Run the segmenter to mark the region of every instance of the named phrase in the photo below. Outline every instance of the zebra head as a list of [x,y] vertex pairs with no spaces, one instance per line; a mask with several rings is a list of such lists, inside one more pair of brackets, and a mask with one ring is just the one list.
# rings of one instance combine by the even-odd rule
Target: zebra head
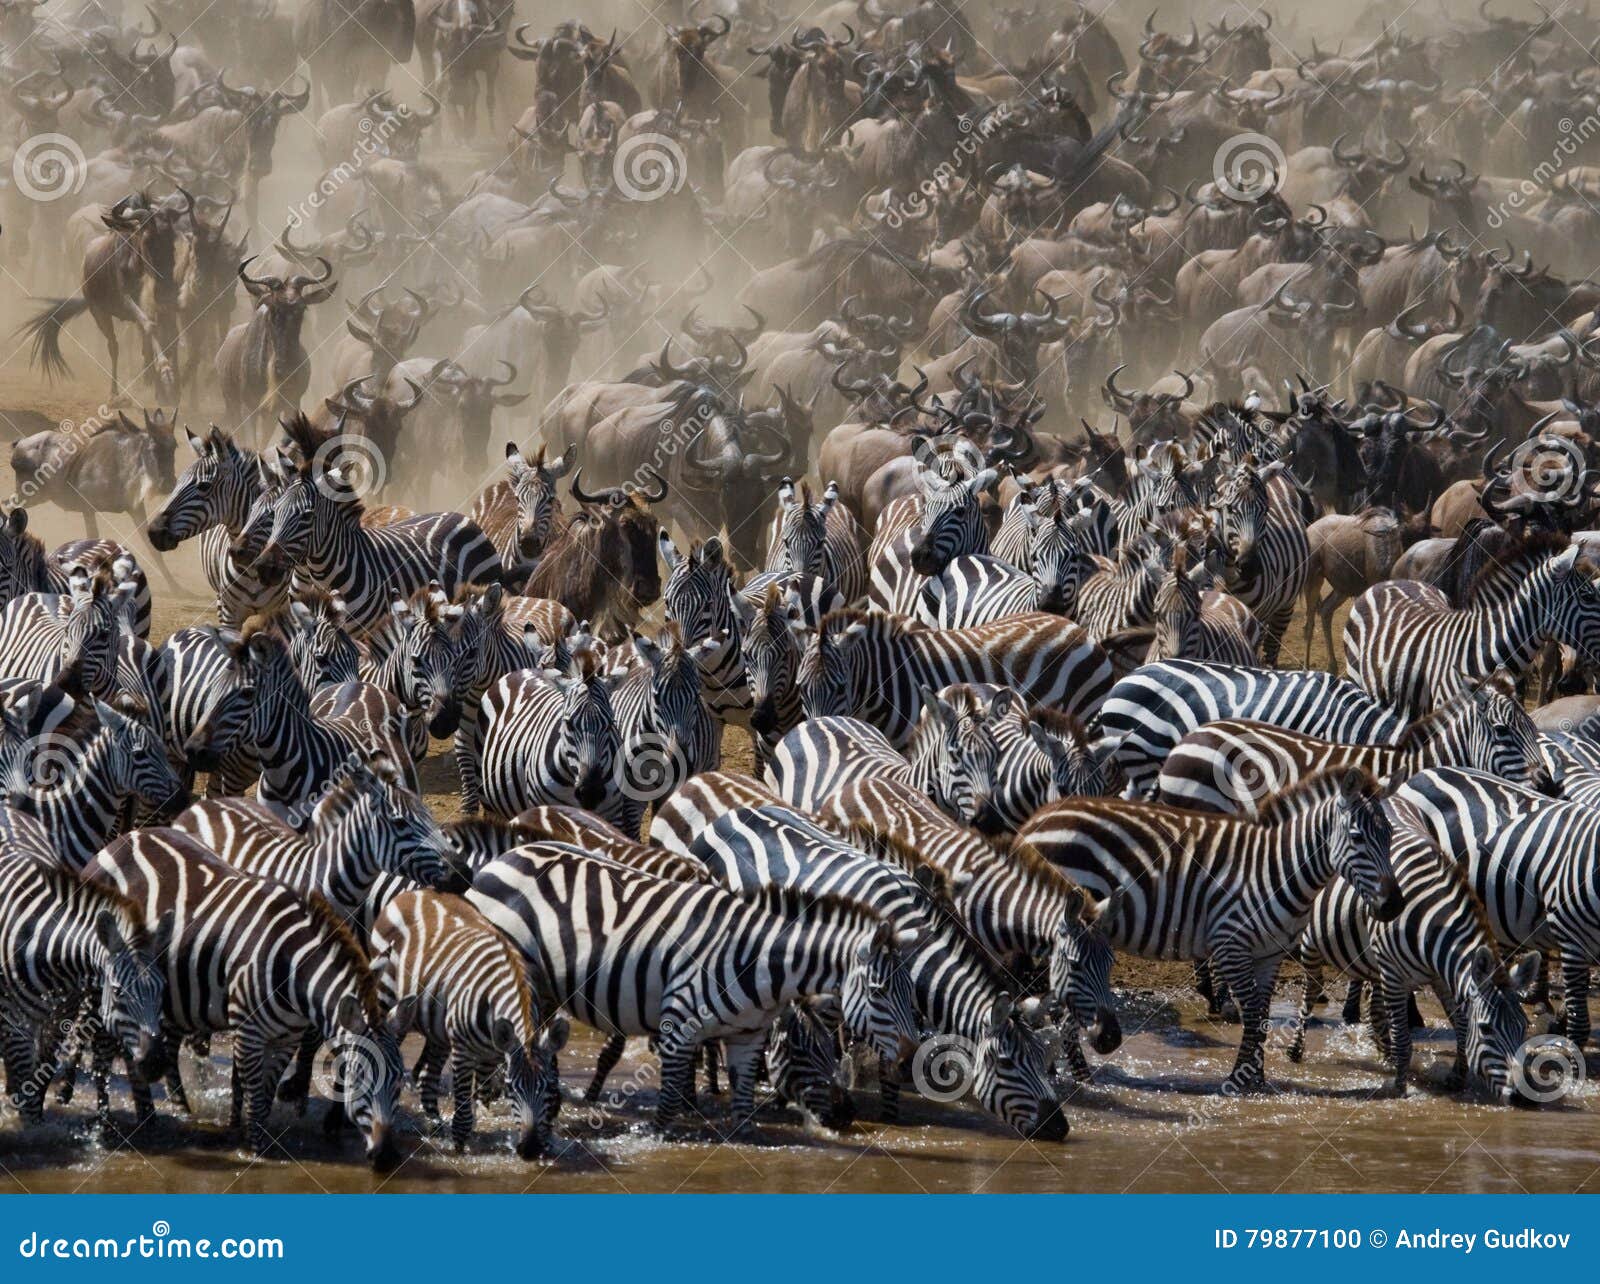
[[[314,459],[300,464],[279,449],[273,457],[276,474],[275,484],[269,484],[262,493],[269,510],[265,537],[254,557],[245,559],[264,584],[280,583],[294,567],[303,565],[320,542],[319,535],[326,527],[327,514],[340,506],[353,505],[359,510],[359,495],[343,468]],[[259,520],[248,519],[246,536],[252,548],[259,537]]]
[[946,688],[948,700],[926,687],[920,689],[927,749],[931,751],[935,802],[953,818],[991,836],[1004,828],[1004,817],[994,804],[1000,751],[994,727],[1011,714],[1015,698],[1008,688],[997,689],[986,704],[972,690],[960,687]]
[[531,560],[539,557],[546,547],[558,505],[556,484],[571,468],[576,458],[576,446],[570,446],[558,460],[546,464],[545,447],[541,444],[531,462],[525,460],[514,443],[507,443],[506,455],[511,488],[516,505],[516,551],[521,558]]
[[1056,1097],[1052,1069],[1059,1046],[1058,1035],[1047,1040],[1021,1020],[1008,993],[997,994],[984,1021],[984,1032],[974,1048],[972,1093],[984,1108],[1020,1134],[1033,1139],[1059,1141],[1066,1138],[1069,1126]]
[[45,553],[41,540],[27,532],[29,518],[26,508],[19,506],[5,514],[0,524],[0,606],[25,593],[42,589],[46,585]]
[[392,603],[391,623],[396,632],[390,644],[395,647],[399,698],[406,708],[423,718],[432,737],[441,738],[453,735],[459,722],[462,705],[457,691],[456,672],[458,657],[456,632],[463,611],[452,606],[437,580],[405,599]]
[[69,573],[66,611],[61,630],[60,655],[63,665],[77,660],[81,666],[83,684],[88,691],[102,695],[109,694],[115,681],[125,604],[137,593],[137,585],[124,574],[132,560],[119,558],[113,565],[92,574],[81,566],[74,566]]
[[1049,960],[1049,980],[1054,1008],[1073,1027],[1087,1030],[1093,1047],[1103,1056],[1119,1048],[1122,1036],[1110,979],[1114,955],[1108,932],[1116,911],[1115,896],[1097,909],[1084,889],[1073,886],[1065,897],[1062,917],[1056,928]]
[[1465,1015],[1465,1056],[1469,1071],[1486,1087],[1497,1104],[1513,1104],[1522,1099],[1516,1091],[1517,1062],[1528,1036],[1528,1022],[1521,996],[1537,980],[1543,959],[1537,950],[1525,951],[1507,968],[1491,945],[1481,945],[1474,951],[1458,984],[1461,991],[1456,997]]
[[1561,796],[1560,770],[1553,771],[1540,743],[1537,728],[1516,695],[1515,680],[1508,671],[1500,670],[1471,691],[1469,697],[1475,714],[1471,726],[1473,742],[1470,765],[1515,783],[1525,785],[1549,796]]
[[405,1068],[399,1043],[411,1026],[417,1009],[417,995],[400,998],[387,1014],[377,1010],[376,999],[348,992],[340,996],[335,1011],[335,1030],[332,1037],[346,1114],[365,1135],[368,1162],[377,1171],[390,1169],[399,1157],[393,1131]]
[[1045,756],[1048,766],[1048,802],[1062,798],[1105,795],[1111,792],[1106,763],[1093,750],[1080,723],[1070,715],[1047,709],[1030,710],[1025,722],[1026,732],[1032,745]]
[[1025,510],[1030,533],[1028,549],[1029,571],[1038,589],[1038,610],[1056,614],[1070,614],[1075,608],[1086,565],[1080,532],[1082,518],[1067,513],[1056,503],[1047,514],[1035,508]]
[[[987,547],[986,530],[979,495],[994,484],[999,474],[992,468],[979,468],[968,476],[962,473],[969,466],[963,463],[952,478],[943,477],[940,470],[924,466],[917,475],[922,492],[921,519],[911,536],[909,562],[918,575],[931,576],[940,574],[956,556],[983,551]],[[965,454],[951,452],[938,458],[965,460]]]
[[126,695],[119,699],[120,708],[96,701],[101,730],[86,755],[94,785],[104,787],[119,798],[137,797],[158,819],[175,815],[189,805],[189,794],[173,767],[163,743],[141,715],[147,716],[141,701]]
[[675,623],[670,623],[660,642],[636,634],[633,639],[635,651],[648,670],[648,683],[642,719],[630,738],[623,766],[631,788],[642,790],[651,798],[666,797],[685,779],[712,761],[719,728],[709,715],[702,694],[700,658],[717,640],[709,638],[698,647],[687,647]]
[[827,519],[839,496],[837,481],[829,481],[820,503],[813,503],[809,484],[802,482],[798,497],[792,479],[784,478],[778,492],[779,526],[777,545],[769,561],[769,569],[791,573],[812,574],[831,584],[832,580],[826,543]]
[[[1356,891],[1378,922],[1391,922],[1402,910],[1405,901],[1391,865],[1392,821],[1384,806],[1381,785],[1363,769],[1336,770],[1336,794],[1333,800],[1331,824],[1328,829],[1328,847],[1333,867]],[[1310,793],[1321,792],[1314,785]]]
[[787,1004],[775,1022],[766,1049],[767,1078],[779,1096],[795,1104],[827,1128],[839,1131],[848,1127],[855,1117],[853,1102],[847,1090],[848,1064],[841,1054],[838,1028],[840,1019],[837,1003],[831,996],[810,996]]
[[854,715],[857,706],[856,689],[857,650],[866,638],[869,630],[869,618],[865,612],[845,608],[826,615],[814,630],[801,629],[807,635],[797,676],[803,710],[807,718]]
[[1557,587],[1554,618],[1548,632],[1551,636],[1571,647],[1584,657],[1600,654],[1600,560],[1586,548],[1573,543],[1549,562]]
[[360,678],[360,651],[348,630],[347,606],[342,597],[313,590],[301,590],[291,602],[285,623],[292,662],[307,690],[313,691],[322,686],[355,681]]
[[687,644],[694,645],[714,635],[733,635],[733,622],[730,595],[733,589],[732,571],[724,555],[721,539],[714,537],[693,545],[687,557],[680,553],[665,529],[659,535],[660,554],[669,571],[661,592],[666,618],[678,625]]
[[782,712],[794,691],[800,660],[800,646],[793,626],[797,615],[796,608],[786,602],[780,585],[775,582],[768,585],[760,607],[756,607],[736,592],[732,596],[732,605],[739,621],[740,649],[751,702],[751,729],[758,735],[768,737],[786,732],[789,728],[782,725]]
[[[294,458],[280,447],[263,455],[258,462],[259,491],[230,544],[229,555],[238,565],[251,567],[263,584],[280,582],[290,566],[299,560],[276,538],[281,534],[296,534],[298,543],[294,551],[302,554],[309,543],[309,520],[300,523],[303,531],[296,531],[296,516],[301,513],[308,519],[312,497],[305,488],[297,487],[299,472]],[[274,558],[266,560],[269,545],[273,547]],[[292,501],[286,508],[279,503],[287,499]]]
[[599,672],[592,653],[584,652],[579,655],[579,674],[574,677],[559,677],[554,680],[563,697],[562,723],[557,733],[557,748],[579,805],[594,811],[610,794],[620,750],[620,736],[607,682]]
[[1211,505],[1217,520],[1218,531],[1234,568],[1250,561],[1267,521],[1270,499],[1267,485],[1251,457],[1247,457],[1224,471],[1218,481]]
[[341,831],[348,842],[372,849],[379,870],[424,887],[445,891],[462,892],[467,881],[458,864],[456,850],[420,796],[406,787],[403,772],[388,755],[379,752],[342,770],[332,788],[318,801],[312,814],[311,832],[317,839],[333,830]]
[[867,1044],[878,1057],[897,1063],[914,1053],[922,1030],[917,1019],[914,982],[910,970],[905,964],[902,951],[914,948],[921,938],[918,929],[895,930],[891,925],[879,922],[859,944],[841,989],[842,1027],[851,1040]]
[[148,931],[108,909],[99,911],[95,920],[95,937],[105,953],[99,1015],[102,1028],[121,1047],[131,1067],[139,1074],[151,1078],[161,1072],[165,1051],[161,1028],[166,992],[165,957],[171,944],[175,911],[169,907],[160,917],[154,928]]
[[506,1091],[516,1111],[518,1124],[516,1154],[528,1161],[548,1152],[553,1124],[560,1097],[557,1056],[567,1041],[570,1027],[564,1017],[556,1016],[526,1041],[519,1038],[515,1024],[509,1018],[497,1017],[490,1032],[494,1046],[505,1058]]
[[255,489],[246,456],[223,430],[213,426],[208,437],[200,437],[184,429],[196,458],[178,478],[171,493],[147,524],[147,535],[153,547],[165,553],[214,525],[231,525],[241,519]]
[[215,771],[227,755],[247,742],[254,716],[255,697],[245,643],[238,634],[211,628],[208,634],[226,654],[226,663],[209,684],[215,689],[208,693],[204,711],[181,750],[185,762],[195,771]]

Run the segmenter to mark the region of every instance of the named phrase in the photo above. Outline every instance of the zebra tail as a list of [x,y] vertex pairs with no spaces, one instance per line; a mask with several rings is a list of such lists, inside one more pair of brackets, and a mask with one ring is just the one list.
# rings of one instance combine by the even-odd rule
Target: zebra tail
[[70,369],[61,351],[61,333],[66,325],[89,310],[88,301],[81,296],[43,300],[49,305],[25,323],[16,333],[28,335],[32,342],[30,364],[42,368],[49,382],[70,376]]

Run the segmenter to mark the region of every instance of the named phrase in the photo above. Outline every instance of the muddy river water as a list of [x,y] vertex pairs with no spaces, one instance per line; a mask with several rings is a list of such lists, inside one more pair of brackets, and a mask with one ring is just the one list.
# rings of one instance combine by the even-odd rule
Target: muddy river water
[[[365,1169],[357,1140],[326,1141],[314,1117],[298,1118],[281,1105],[272,1120],[288,1156],[254,1160],[224,1132],[228,1103],[225,1061],[185,1068],[200,1118],[186,1121],[158,1101],[158,1116],[118,1146],[103,1145],[86,1136],[84,1091],[42,1129],[23,1134],[9,1113],[0,1124],[0,1188],[12,1191],[495,1191],[499,1192],[844,1191],[1452,1191],[1567,1192],[1600,1190],[1600,1086],[1593,1076],[1560,1101],[1534,1110],[1498,1108],[1439,1090],[1452,1048],[1436,1010],[1413,1058],[1416,1082],[1403,1100],[1385,1093],[1386,1075],[1364,1030],[1332,1023],[1312,1027],[1304,1062],[1291,1065],[1283,1055],[1292,998],[1280,996],[1269,1054],[1270,1093],[1238,1100],[1217,1091],[1232,1059],[1239,1027],[1212,1022],[1177,990],[1170,995],[1142,994],[1129,1003],[1124,1048],[1098,1064],[1093,1084],[1075,1090],[1067,1105],[1073,1131],[1065,1144],[1033,1143],[1011,1134],[969,1104],[940,1105],[905,1094],[898,1125],[878,1124],[873,1093],[858,1096],[860,1122],[842,1136],[811,1130],[777,1107],[762,1114],[755,1139],[735,1144],[714,1141],[714,1127],[728,1124],[726,1102],[703,1103],[708,1121],[663,1140],[645,1127],[654,1098],[653,1060],[643,1044],[632,1045],[608,1084],[608,1105],[599,1111],[570,1100],[561,1113],[559,1151],[546,1160],[524,1163],[509,1153],[510,1117],[500,1106],[480,1115],[478,1134],[465,1155],[417,1130],[410,1115],[399,1169],[380,1178]],[[585,1083],[599,1042],[577,1033],[562,1063],[567,1089]],[[118,1119],[131,1129],[125,1095],[117,1093]]]

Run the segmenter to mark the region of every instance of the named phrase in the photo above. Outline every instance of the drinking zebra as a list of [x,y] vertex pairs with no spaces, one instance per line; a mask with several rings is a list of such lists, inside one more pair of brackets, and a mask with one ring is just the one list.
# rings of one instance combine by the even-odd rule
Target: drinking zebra
[[1376,987],[1371,1021],[1376,1042],[1393,1067],[1393,1088],[1398,1095],[1406,1091],[1411,1051],[1410,997],[1417,988],[1431,988],[1450,1018],[1457,1044],[1456,1075],[1464,1085],[1470,1072],[1502,1104],[1513,1101],[1517,1056],[1527,1036],[1527,1020],[1518,996],[1537,975],[1541,956],[1530,950],[1508,969],[1503,966],[1482,907],[1461,867],[1440,850],[1409,805],[1390,803],[1395,816],[1391,860],[1405,906],[1393,921],[1374,924],[1351,885],[1336,879],[1320,892],[1293,952],[1307,975],[1289,1058],[1297,1063],[1303,1056],[1305,1032],[1326,966]]
[[1162,764],[1182,738],[1199,726],[1222,719],[1247,719],[1338,742],[1391,742],[1401,734],[1405,724],[1392,710],[1351,683],[1322,672],[1283,671],[1182,660],[1148,663],[1117,682],[1104,699],[1099,716],[1101,729],[1112,748],[1112,762],[1125,778],[1132,798],[1153,791]]
[[1391,830],[1377,782],[1362,769],[1338,769],[1309,778],[1263,802],[1254,821],[1110,799],[1071,799],[1046,806],[1018,832],[1016,842],[1037,852],[1097,897],[1109,898],[1099,920],[1113,946],[1144,957],[1209,961],[1240,1004],[1245,1030],[1228,1082],[1234,1090],[1257,1090],[1265,1085],[1264,1044],[1268,1006],[1278,969],[1305,923],[1317,892],[1337,875],[1353,883],[1367,909],[1381,922],[1393,920],[1404,904],[1388,858]]
[[505,1088],[517,1112],[516,1154],[530,1160],[547,1152],[559,1089],[556,1058],[567,1039],[567,1023],[560,1017],[545,1021],[528,979],[528,964],[484,915],[457,894],[408,890],[389,902],[372,930],[373,967],[382,1001],[392,1005],[404,994],[417,995],[415,1026],[425,1043],[415,1071],[424,1116],[438,1126],[441,1076],[447,1062],[451,1070],[453,1107],[449,1133],[458,1150],[464,1148],[473,1131],[476,1094],[484,1085],[503,1075]]
[[907,992],[892,983],[901,965],[898,951],[915,943],[854,903],[775,892],[747,899],[715,886],[666,881],[554,843],[518,847],[481,869],[467,898],[547,976],[566,1010],[609,1035],[654,1035],[661,1066],[661,1092],[655,1115],[657,1127],[667,1126],[691,1101],[696,1050],[704,1041],[721,1038],[727,1050],[736,1131],[746,1130],[754,1106],[755,1064],[774,1018],[787,1002],[806,995],[840,993],[848,1029],[894,1056],[915,1042],[916,1028]]
[[1409,725],[1394,744],[1341,744],[1253,721],[1228,719],[1212,722],[1189,733],[1174,748],[1161,767],[1157,796],[1161,802],[1208,811],[1254,816],[1257,801],[1312,774],[1336,766],[1362,767],[1392,789],[1419,771],[1435,766],[1463,766],[1485,771],[1552,795],[1561,792],[1558,778],[1552,774],[1533,723],[1516,696],[1512,677],[1502,671]]
[[173,913],[171,944],[161,957],[166,969],[165,1028],[185,1036],[232,1031],[236,1086],[232,1118],[257,1153],[266,1153],[273,1140],[266,1124],[277,1082],[306,1029],[316,1029],[345,1062],[342,1080],[346,1111],[364,1133],[368,1160],[376,1169],[390,1166],[398,1156],[392,1127],[404,1071],[399,1042],[411,1022],[416,997],[407,995],[385,1011],[364,952],[339,915],[317,896],[305,899],[281,883],[239,873],[191,837],[173,829],[150,828],[123,835],[104,849],[83,876],[94,885],[111,888],[141,908],[147,928]]

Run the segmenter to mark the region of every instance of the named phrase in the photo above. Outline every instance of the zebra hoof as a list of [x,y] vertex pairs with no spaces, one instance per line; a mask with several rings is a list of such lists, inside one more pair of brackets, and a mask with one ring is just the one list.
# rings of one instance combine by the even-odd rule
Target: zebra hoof
[[1303,1044],[1297,1043],[1290,1046],[1286,1054],[1288,1058],[1292,1063],[1299,1064],[1303,1061],[1304,1053],[1304,1048]]
[[1231,1024],[1238,1024],[1241,1020],[1240,1010],[1237,1004],[1230,999],[1219,1005],[1218,1015],[1222,1021]]

